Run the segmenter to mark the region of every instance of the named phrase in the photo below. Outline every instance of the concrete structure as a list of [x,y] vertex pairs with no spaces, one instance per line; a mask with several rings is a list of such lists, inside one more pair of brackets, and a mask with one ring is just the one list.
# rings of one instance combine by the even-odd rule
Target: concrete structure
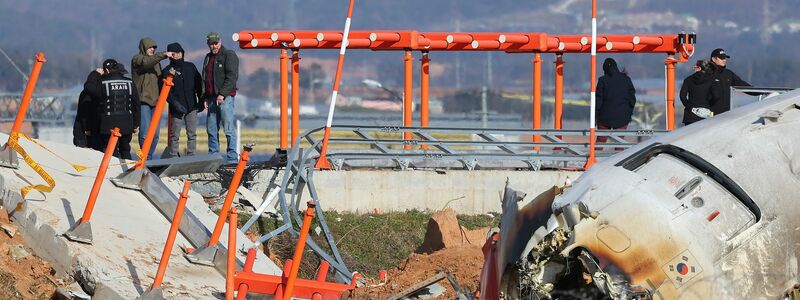
[[[561,186],[569,179],[574,180],[580,176],[582,172],[568,171],[486,171],[442,170],[408,171],[359,169],[347,171],[314,171],[313,179],[324,210],[370,213],[377,209],[382,212],[413,210],[440,210],[446,207],[454,208],[458,214],[479,214],[502,211],[501,204],[503,190],[506,180],[517,186],[526,186],[531,191],[545,191],[556,185]],[[273,174],[273,171],[262,171],[256,177],[252,190],[259,194],[264,193]],[[311,199],[306,189],[302,199]]]
[[[134,299],[149,288],[158,267],[157,260],[161,255],[170,225],[168,220],[141,192],[117,188],[108,181],[103,185],[91,220],[93,229],[94,241],[92,245],[70,242],[60,235],[73,225],[83,212],[96,170],[92,168],[79,172],[36,145],[21,139],[20,144],[54,179],[56,183],[54,190],[46,195],[32,190],[24,201],[19,193],[21,187],[34,183],[41,183],[42,179],[25,163],[21,162],[19,170],[0,168],[0,182],[2,205],[12,210],[21,202],[21,210],[13,213],[12,217],[19,226],[26,240],[38,255],[50,261],[57,271],[73,275],[89,293],[93,293],[96,299]],[[182,256],[184,248],[193,246],[179,233],[167,270],[163,286],[167,299],[206,299],[220,295],[224,290],[225,278],[215,268],[189,264]],[[74,163],[87,166],[98,166],[103,153],[87,149],[80,149],[60,144],[44,142],[46,146]],[[217,217],[208,207],[199,194],[191,192],[186,208],[200,220],[210,232]],[[255,269],[261,273],[278,274],[279,268],[262,254],[257,259]],[[182,182],[165,178],[164,183],[177,195]],[[126,168],[119,166],[111,166],[108,171],[107,178],[115,177]],[[239,232],[240,249],[249,240]],[[220,241],[227,244],[227,236],[223,235]],[[0,134],[0,140],[6,140],[8,135]],[[244,256],[240,255],[240,265],[244,260]]]

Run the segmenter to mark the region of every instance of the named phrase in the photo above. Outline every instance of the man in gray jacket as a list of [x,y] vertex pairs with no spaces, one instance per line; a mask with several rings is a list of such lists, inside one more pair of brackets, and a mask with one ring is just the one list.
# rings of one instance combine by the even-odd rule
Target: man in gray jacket
[[[160,89],[159,78],[161,71],[160,61],[172,56],[172,52],[156,52],[157,44],[152,38],[146,37],[140,40],[139,45],[139,53],[132,58],[131,64],[132,68],[131,73],[133,81],[140,98],[140,120],[136,120],[139,124],[138,142],[140,149],[145,140],[159,95]],[[152,153],[154,153],[157,145],[159,130],[157,129],[148,155],[148,159],[152,158]]]
[[211,31],[207,36],[207,44],[210,51],[205,57],[201,73],[203,77],[204,91],[204,106],[208,109],[207,118],[208,145],[209,153],[219,153],[219,127],[221,123],[227,139],[226,159],[227,163],[236,163],[238,159],[236,135],[235,131],[234,104],[234,99],[237,90],[236,83],[238,79],[238,58],[235,52],[222,46],[219,34]]

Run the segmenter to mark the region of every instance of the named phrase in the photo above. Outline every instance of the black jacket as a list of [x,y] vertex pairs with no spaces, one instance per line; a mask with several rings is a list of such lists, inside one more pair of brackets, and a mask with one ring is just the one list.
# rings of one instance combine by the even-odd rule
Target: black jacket
[[170,64],[165,67],[162,71],[161,79],[163,80],[169,73],[169,69],[175,69],[175,74],[173,80],[174,86],[171,87],[167,100],[169,104],[169,112],[174,117],[180,117],[194,110],[201,111],[204,109],[203,105],[197,100],[202,98],[203,84],[201,75],[194,64],[183,60],[174,60],[170,59]]
[[101,135],[109,135],[112,128],[119,128],[121,134],[132,134],[134,129],[138,127],[140,116],[140,103],[138,93],[134,85],[132,80],[119,73],[114,73],[102,75],[96,72],[92,72],[84,85],[84,89],[96,104],[95,109],[95,113],[99,120],[98,130]]
[[[213,76],[212,76],[215,95],[231,96],[237,89],[237,86],[239,62],[238,57],[234,51],[226,48],[222,47],[215,58],[215,64],[213,67]],[[206,71],[209,59],[212,54],[208,53],[205,57],[203,65],[202,74],[204,84],[207,79]]]
[[751,86],[749,83],[743,80],[733,72],[723,67],[718,67],[714,66],[714,81],[712,84],[712,90],[711,109],[714,113],[716,115],[730,110],[730,86]]
[[684,124],[689,124],[704,119],[696,115],[690,110],[693,108],[711,108],[712,90],[712,84],[714,81],[714,75],[709,72],[701,71],[693,74],[684,79],[679,95],[680,99],[684,106],[683,121]]
[[608,57],[603,64],[604,75],[599,78],[596,89],[596,110],[597,122],[611,128],[619,128],[627,125],[631,120],[631,116],[636,102],[635,89],[631,80],[626,74],[620,72],[615,61]]

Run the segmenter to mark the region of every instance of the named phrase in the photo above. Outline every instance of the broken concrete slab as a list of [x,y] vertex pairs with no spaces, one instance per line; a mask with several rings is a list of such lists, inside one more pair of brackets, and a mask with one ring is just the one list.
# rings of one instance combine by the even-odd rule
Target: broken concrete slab
[[17,227],[12,224],[2,224],[1,226],[0,224],[0,229],[1,229],[8,235],[12,238],[16,235],[17,231]]
[[13,245],[9,247],[8,253],[14,260],[18,261],[25,258],[30,256],[31,255],[22,245],[16,244],[18,245]]
[[[24,186],[42,181],[31,168],[24,164],[17,170],[0,167],[0,205],[7,207],[21,207],[10,216],[36,255],[50,261],[57,272],[73,275],[87,292],[100,299],[133,299],[142,294],[152,282],[157,269],[156,258],[160,257],[169,228],[170,222],[150,202],[140,191],[121,189],[107,182],[102,187],[91,219],[93,228],[94,241],[92,245],[70,242],[61,235],[75,224],[75,216],[82,214],[95,174],[91,171],[77,172],[69,165],[27,141],[20,141],[21,146],[56,180],[56,186],[52,192],[46,194],[45,201],[23,201],[18,191]],[[168,299],[205,299],[224,291],[224,277],[212,268],[194,265],[183,259],[181,249],[191,244],[183,234],[177,236],[164,282],[165,293]],[[60,149],[62,156],[70,158],[73,163],[90,167],[99,165],[103,153],[87,149],[82,149],[45,142],[46,147]],[[210,210],[197,193],[191,193],[186,209],[197,215],[208,228],[212,228],[217,216]],[[126,169],[114,160],[106,175],[110,178],[115,177]],[[177,195],[180,183],[176,181],[167,185]],[[274,264],[263,258],[260,272],[272,274],[263,263]],[[240,232],[241,248],[247,240]],[[237,257],[240,262],[244,262],[244,254]],[[222,243],[227,242],[227,236],[223,234]],[[0,134],[0,141],[6,136]]]

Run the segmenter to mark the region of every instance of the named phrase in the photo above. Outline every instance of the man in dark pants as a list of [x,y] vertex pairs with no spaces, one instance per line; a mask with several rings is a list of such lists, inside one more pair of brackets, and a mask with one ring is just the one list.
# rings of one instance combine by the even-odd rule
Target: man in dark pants
[[113,128],[119,128],[121,136],[114,152],[114,156],[125,159],[132,159],[130,145],[133,134],[138,132],[138,122],[140,115],[140,104],[138,94],[132,80],[123,75],[127,72],[122,64],[113,59],[107,59],[103,64],[103,68],[91,73],[83,88],[95,102],[99,121],[99,129],[101,144],[107,145]]
[[204,107],[208,108],[207,119],[207,125],[209,153],[219,153],[219,128],[221,124],[227,139],[226,158],[226,163],[236,163],[239,158],[236,147],[235,119],[234,115],[235,107],[234,102],[237,90],[238,70],[239,60],[235,52],[222,46],[219,33],[212,32],[207,35],[207,44],[210,52],[205,57],[202,71],[204,87]]
[[749,83],[743,80],[733,72],[726,68],[727,61],[730,57],[723,48],[717,48],[711,52],[711,58],[714,80],[711,87],[712,91],[711,106],[711,111],[716,115],[730,110],[730,90],[731,86],[751,86]]
[[165,154],[165,158],[179,156],[180,135],[181,129],[185,127],[187,132],[187,150],[186,155],[191,156],[195,154],[196,150],[196,128],[198,123],[197,114],[205,108],[198,101],[202,96],[202,77],[194,64],[183,60],[184,48],[178,43],[172,43],[167,46],[167,51],[172,52],[173,56],[170,60],[170,64],[165,67],[162,71],[162,80],[169,74],[173,74],[173,81],[174,85],[170,90],[168,97],[170,122],[168,148]]

